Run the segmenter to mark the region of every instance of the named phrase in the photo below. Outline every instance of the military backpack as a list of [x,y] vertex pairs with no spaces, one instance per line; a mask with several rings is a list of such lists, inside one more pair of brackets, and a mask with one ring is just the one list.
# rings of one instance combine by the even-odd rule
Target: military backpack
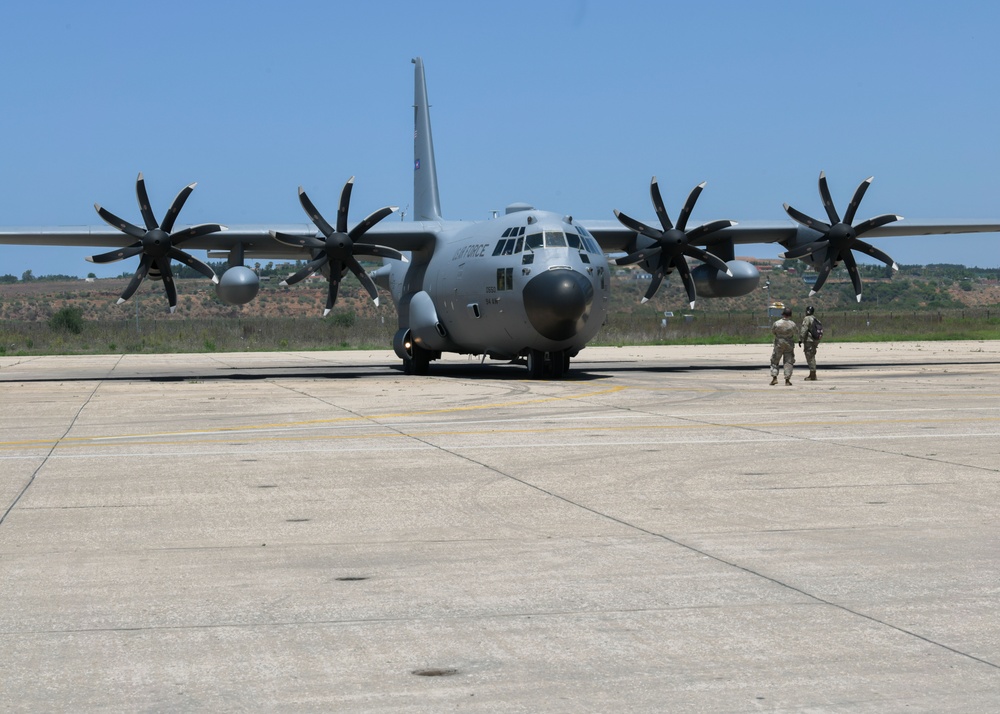
[[823,333],[823,327],[821,321],[817,318],[813,317],[812,321],[809,327],[809,336],[815,341],[821,340]]

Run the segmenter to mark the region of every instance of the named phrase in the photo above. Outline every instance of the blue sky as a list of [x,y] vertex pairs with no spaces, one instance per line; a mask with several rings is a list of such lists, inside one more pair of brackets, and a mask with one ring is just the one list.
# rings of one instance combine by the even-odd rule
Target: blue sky
[[[343,182],[354,174],[353,220],[385,204],[408,205],[412,199],[412,56],[425,58],[443,211],[448,219],[480,219],[516,200],[583,218],[610,219],[615,208],[652,222],[647,184],[654,173],[674,214],[694,184],[709,181],[691,220],[784,220],[783,202],[822,217],[815,180],[824,169],[841,212],[861,179],[875,177],[857,218],[893,211],[911,219],[984,218],[1000,222],[1000,42],[1000,4],[976,2],[599,2],[595,0],[424,2],[46,2],[0,4],[0,142],[0,226],[99,225],[94,201],[138,224],[133,181],[142,170],[158,216],[184,184],[198,182],[179,223],[275,224],[304,221],[295,190],[303,184],[320,209],[332,214]],[[874,241],[901,263],[950,262],[1000,267],[1000,235],[907,238]],[[116,275],[135,268],[135,259],[99,268],[82,260],[94,250],[0,246],[0,273]],[[745,252],[770,257],[780,249],[761,245]]]

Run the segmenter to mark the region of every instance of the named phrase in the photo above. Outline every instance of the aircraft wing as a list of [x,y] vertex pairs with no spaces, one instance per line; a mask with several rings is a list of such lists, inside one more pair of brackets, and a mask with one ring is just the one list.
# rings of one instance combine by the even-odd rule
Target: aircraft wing
[[[761,244],[778,243],[786,246],[809,243],[817,238],[818,232],[790,220],[786,221],[747,221],[713,232],[703,240],[692,242],[710,249],[714,246],[730,244]],[[865,238],[958,234],[967,233],[1000,233],[1000,221],[993,220],[955,219],[911,221],[904,219],[865,231]],[[606,252],[630,251],[635,249],[635,240],[638,234],[616,221],[604,220],[600,221],[578,221],[591,233]],[[657,225],[655,220],[648,225]]]
[[[270,232],[277,231],[293,236],[321,237],[314,225],[305,223],[286,225],[246,225],[229,227],[223,231],[186,240],[183,244],[184,250],[207,250],[211,255],[227,254],[234,249],[242,248],[246,257],[293,260],[308,257],[308,250],[284,245],[273,239]],[[73,226],[69,227],[26,227],[0,228],[0,244],[110,248],[124,247],[135,243],[136,239],[109,226]],[[432,245],[440,227],[437,223],[401,222],[390,222],[373,226],[358,243],[376,243],[404,251],[419,251]],[[182,233],[188,227],[180,225],[175,232]]]

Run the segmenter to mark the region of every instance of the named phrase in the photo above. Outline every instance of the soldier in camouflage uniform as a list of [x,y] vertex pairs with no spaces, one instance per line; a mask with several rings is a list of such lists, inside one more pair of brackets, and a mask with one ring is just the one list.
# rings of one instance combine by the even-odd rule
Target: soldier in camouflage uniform
[[792,386],[791,380],[794,362],[794,350],[797,334],[797,325],[791,320],[792,310],[786,307],[782,312],[782,317],[773,323],[772,330],[774,337],[770,368],[771,378],[771,385],[776,385],[779,369],[779,362],[783,362],[784,377],[786,386]]
[[816,370],[816,353],[818,342],[811,334],[811,326],[816,319],[814,315],[814,306],[808,306],[805,311],[805,316],[801,325],[799,336],[799,346],[803,348],[804,353],[810,371],[805,380],[810,381],[817,381]]

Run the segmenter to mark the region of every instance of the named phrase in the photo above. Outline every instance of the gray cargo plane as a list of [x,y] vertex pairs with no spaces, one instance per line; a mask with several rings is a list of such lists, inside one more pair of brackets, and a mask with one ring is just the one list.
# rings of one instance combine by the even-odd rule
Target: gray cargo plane
[[[853,252],[859,251],[896,268],[891,258],[858,236],[877,237],[1000,231],[1000,222],[983,223],[970,221],[907,222],[890,213],[854,224],[855,212],[872,179],[860,183],[842,219],[833,203],[824,173],[819,178],[820,197],[830,223],[815,219],[785,204],[792,221],[743,223],[720,219],[688,228],[689,220],[705,183],[692,189],[674,223],[668,214],[655,177],[649,188],[659,227],[648,225],[615,210],[616,220],[582,220],[520,204],[509,205],[503,215],[481,222],[444,220],[441,210],[423,62],[417,57],[415,64],[413,221],[381,223],[396,207],[384,207],[349,228],[348,216],[353,177],[344,186],[333,225],[326,220],[301,187],[298,198],[311,223],[288,226],[232,226],[205,224],[175,228],[175,219],[195,184],[178,193],[161,224],[151,210],[142,174],[137,178],[136,191],[144,226],[136,226],[95,204],[98,214],[112,228],[88,227],[76,229],[0,228],[0,243],[108,247],[113,250],[87,258],[98,264],[139,256],[139,266],[118,302],[128,301],[145,278],[163,281],[171,312],[178,300],[170,266],[173,259],[190,266],[214,281],[220,299],[229,304],[246,304],[258,295],[258,277],[244,262],[250,259],[307,259],[307,265],[281,283],[291,285],[319,271],[329,282],[325,316],[335,304],[341,279],[350,270],[378,304],[378,285],[391,292],[399,318],[393,346],[409,374],[427,374],[429,363],[447,352],[526,362],[531,378],[562,377],[575,357],[599,331],[607,316],[610,280],[607,254],[624,253],[616,264],[641,263],[653,276],[643,302],[653,297],[665,276],[677,272],[693,308],[697,297],[732,297],[746,294],[757,288],[760,274],[752,264],[735,259],[735,244],[778,242],[786,248],[785,257],[802,259],[819,272],[812,294],[821,288],[834,267],[845,264],[860,302],[862,287]],[[186,250],[207,250],[209,257],[226,257],[229,268],[220,276]],[[383,265],[368,275],[356,257],[381,258]]]

